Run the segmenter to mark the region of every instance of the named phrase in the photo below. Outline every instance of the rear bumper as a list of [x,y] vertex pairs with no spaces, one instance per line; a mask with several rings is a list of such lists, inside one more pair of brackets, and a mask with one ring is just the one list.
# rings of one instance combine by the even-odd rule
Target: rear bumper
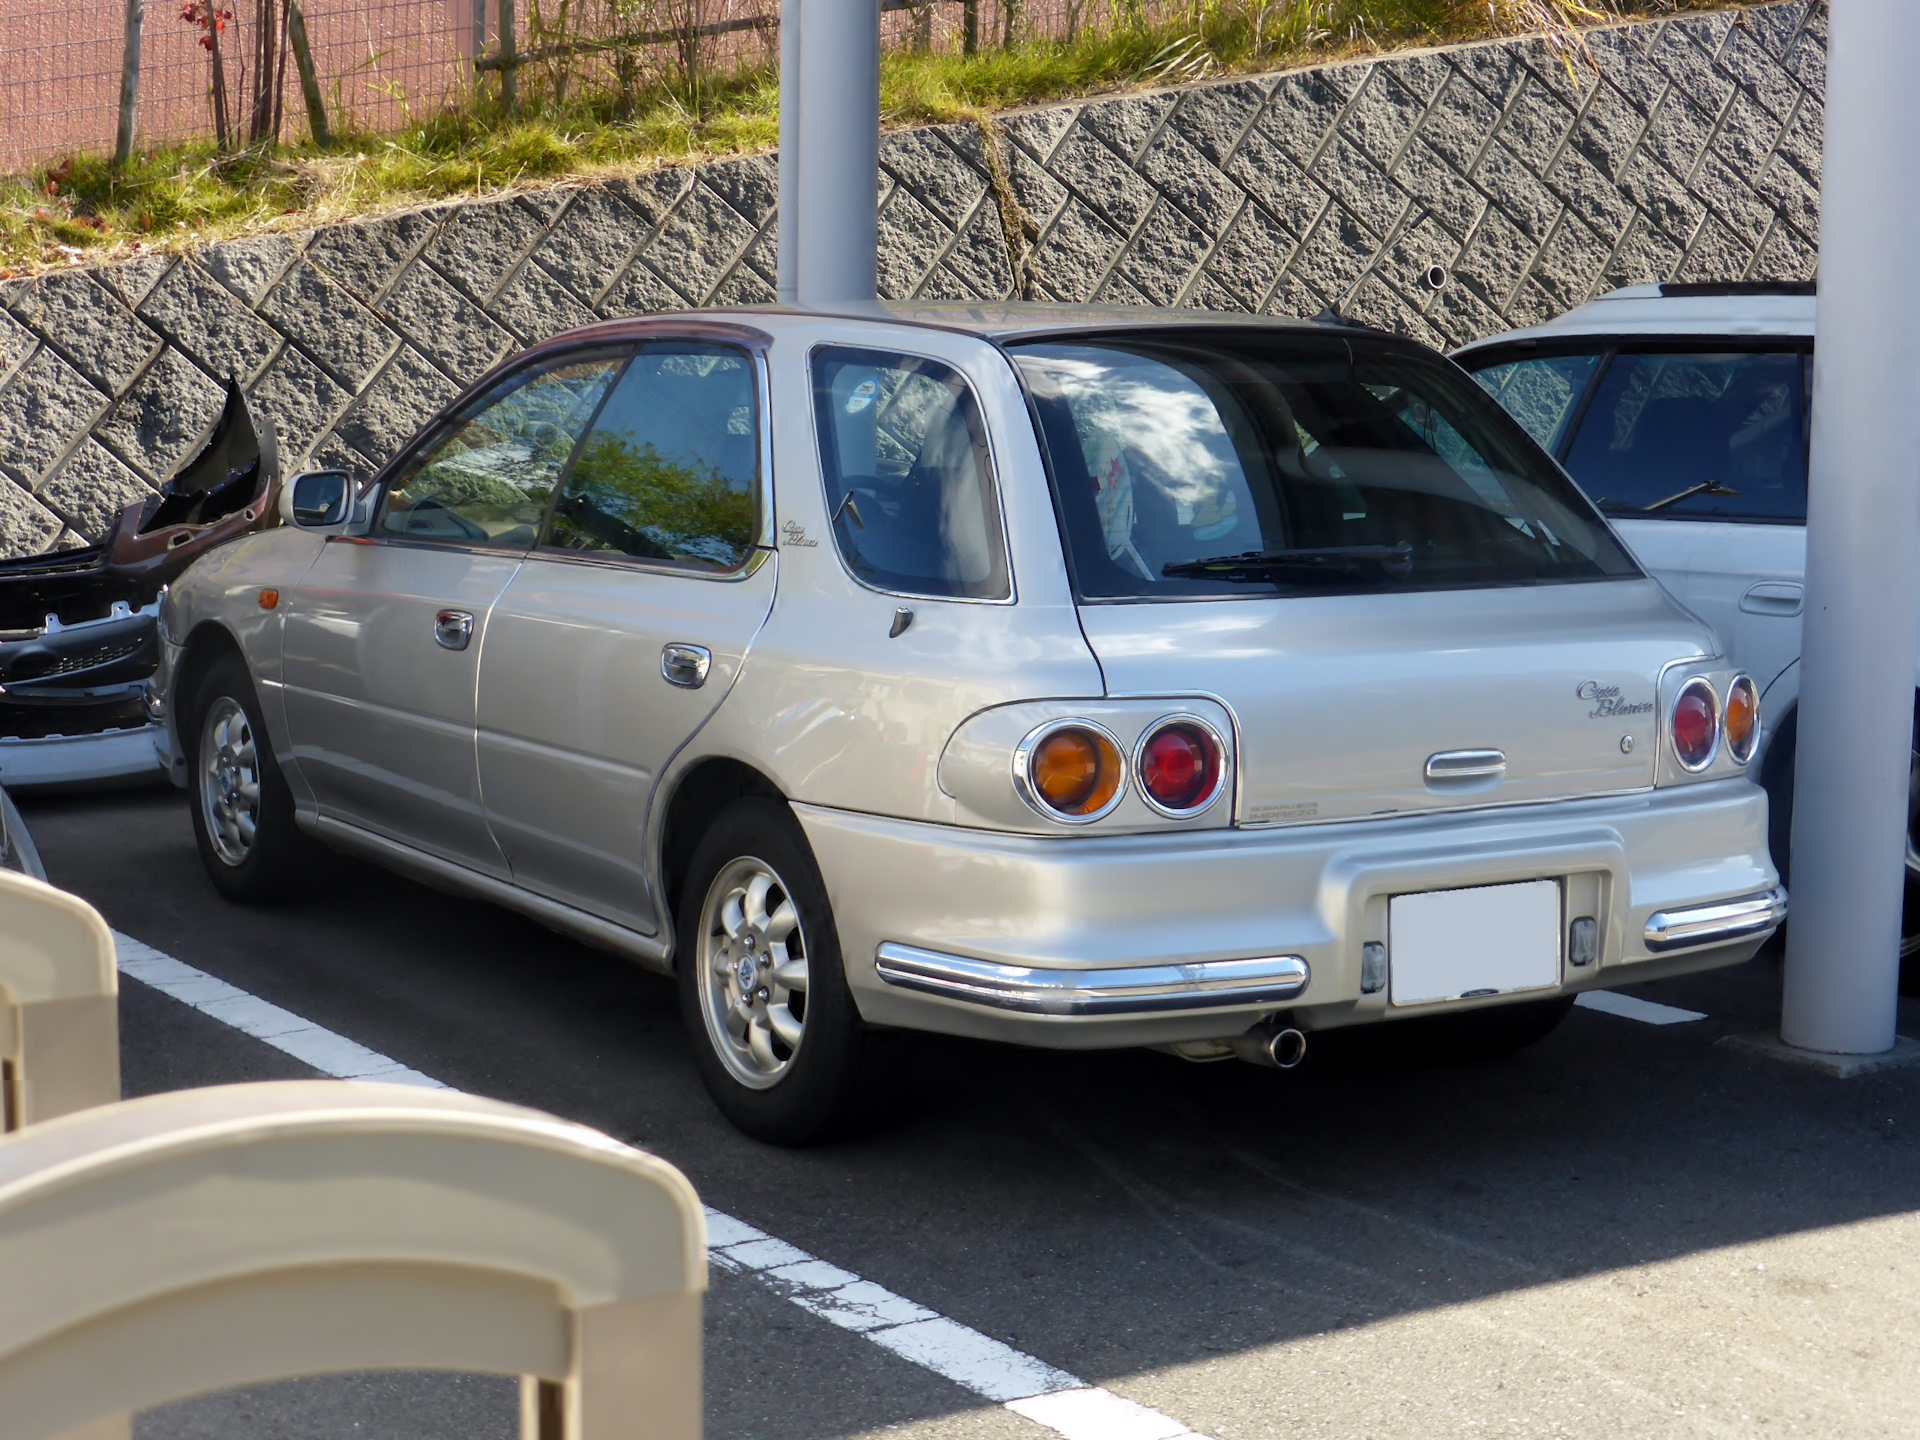
[[[1605,798],[1460,814],[1313,826],[1054,839],[1011,835],[795,805],[828,885],[850,983],[865,1019],[877,1023],[1064,1048],[1093,1048],[1228,1038],[1281,1009],[1302,1029],[1328,1028],[1630,983],[1745,961],[1779,925],[1785,903],[1767,853],[1765,793],[1743,779]],[[1393,1008],[1386,990],[1362,993],[1362,946],[1388,944],[1388,899],[1397,894],[1544,879],[1562,881],[1563,935],[1559,985],[1499,997]],[[1563,932],[1574,914],[1599,919],[1599,958],[1585,967],[1569,964]]]

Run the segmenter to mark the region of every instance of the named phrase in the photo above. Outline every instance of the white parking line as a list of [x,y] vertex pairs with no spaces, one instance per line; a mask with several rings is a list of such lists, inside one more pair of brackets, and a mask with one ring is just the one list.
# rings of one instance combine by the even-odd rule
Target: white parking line
[[1705,1012],[1698,1012],[1646,1000],[1612,991],[1595,990],[1581,993],[1575,1002],[1577,1006],[1654,1025],[1668,1025],[1692,1022],[1708,1018]]
[[[710,1207],[706,1212],[709,1260],[717,1269],[754,1276],[802,1308],[1070,1440],[1205,1440],[1180,1422],[1097,1387],[758,1230]],[[120,972],[337,1078],[451,1088],[441,1082],[258,998],[128,936],[114,932]]]

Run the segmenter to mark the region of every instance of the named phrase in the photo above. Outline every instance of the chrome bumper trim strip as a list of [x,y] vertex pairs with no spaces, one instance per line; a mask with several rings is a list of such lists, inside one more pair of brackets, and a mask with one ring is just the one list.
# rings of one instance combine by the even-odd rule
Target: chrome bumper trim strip
[[887,942],[876,948],[876,970],[888,985],[995,1009],[1051,1016],[1136,1014],[1283,1003],[1298,996],[1308,983],[1310,969],[1303,957],[1286,955],[1156,966],[1134,966],[1096,970],[1056,970],[988,962]]
[[1728,941],[1775,928],[1787,917],[1787,895],[1784,888],[1776,887],[1768,891],[1727,901],[1658,912],[1649,917],[1643,936],[1647,949],[1658,952]]

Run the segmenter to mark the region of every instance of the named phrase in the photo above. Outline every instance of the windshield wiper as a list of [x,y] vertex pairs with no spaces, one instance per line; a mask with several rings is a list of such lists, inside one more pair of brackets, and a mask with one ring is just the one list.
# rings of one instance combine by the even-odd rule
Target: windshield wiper
[[1318,575],[1346,576],[1375,569],[1391,578],[1405,578],[1413,568],[1412,545],[1403,542],[1395,545],[1356,545],[1257,551],[1163,565],[1162,572],[1166,577],[1250,581],[1268,580],[1277,577],[1306,578]]
[[1740,493],[1716,480],[1709,479],[1675,494],[1656,501],[1641,508],[1640,513],[1654,513],[1680,503],[1697,495],[1702,494],[1737,498]]

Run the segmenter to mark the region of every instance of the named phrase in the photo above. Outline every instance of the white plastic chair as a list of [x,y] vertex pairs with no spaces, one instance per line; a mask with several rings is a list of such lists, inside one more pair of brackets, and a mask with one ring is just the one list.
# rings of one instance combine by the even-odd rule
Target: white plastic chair
[[116,961],[113,937],[98,912],[77,897],[12,871],[0,871],[0,1133],[120,1099]]
[[236,1385],[325,1372],[412,1368],[520,1374],[526,1440],[697,1440],[701,1427],[701,1295],[705,1288],[704,1223],[695,1191],[674,1167],[574,1123],[462,1094],[348,1082],[285,1082],[184,1091],[83,1111],[0,1138],[0,1440],[124,1436],[131,1410]]

